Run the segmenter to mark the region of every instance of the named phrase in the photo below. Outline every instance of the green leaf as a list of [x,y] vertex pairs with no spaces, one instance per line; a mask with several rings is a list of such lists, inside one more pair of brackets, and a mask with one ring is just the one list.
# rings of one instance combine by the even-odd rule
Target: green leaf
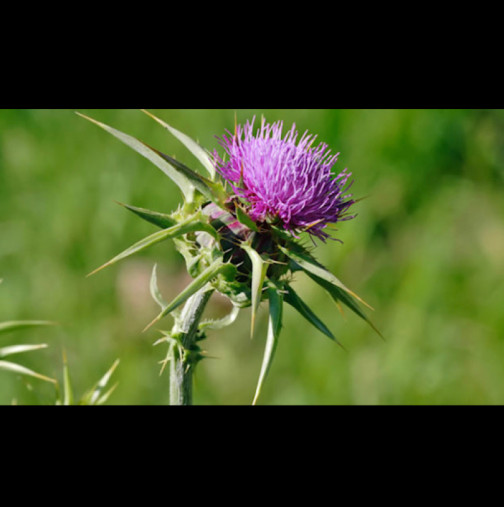
[[152,118],[165,128],[181,142],[185,145],[188,150],[196,157],[208,172],[213,181],[215,178],[215,168],[209,155],[201,146],[188,136],[176,129],[146,110],[141,110],[146,114]]
[[252,220],[238,204],[235,205],[236,217],[239,222],[255,232],[259,232],[259,230],[256,223]]
[[48,344],[40,344],[36,345],[16,345],[0,348],[0,358],[4,358],[11,355],[17,354],[40,349],[47,348]]
[[191,217],[186,220],[172,227],[157,232],[139,241],[112,259],[89,274],[88,277],[100,271],[105,268],[110,266],[134,254],[144,250],[149,247],[168,239],[172,239],[178,236],[197,231],[205,231],[217,238],[218,238],[218,233],[209,225],[198,220],[194,217]]
[[247,252],[252,264],[252,273],[251,296],[252,300],[251,331],[251,338],[253,337],[255,324],[255,319],[262,297],[262,291],[268,265],[256,250],[246,243],[242,243],[241,247]]
[[80,403],[82,405],[94,405],[98,404],[99,400],[101,399],[103,390],[105,389],[114,371],[117,367],[120,361],[119,359],[116,359],[110,368],[100,380],[95,385],[82,399]]
[[55,384],[58,382],[56,380],[40,374],[33,371],[25,367],[18,364],[0,360],[0,370],[4,370],[23,375],[29,376]]
[[19,330],[20,329],[31,327],[48,326],[58,325],[54,322],[47,321],[29,320],[31,321],[11,321],[0,323],[0,333],[5,333]]
[[187,202],[192,202],[194,194],[194,186],[186,175],[177,170],[170,164],[155,150],[146,144],[131,136],[121,132],[109,126],[80,113],[78,115],[102,128],[125,144],[150,161],[160,169],[175,183],[176,183],[182,192]]
[[176,225],[177,221],[169,216],[169,215],[149,210],[132,206],[115,201],[120,205],[131,211],[145,220],[163,229],[167,229]]
[[150,292],[152,297],[161,308],[163,310],[169,305],[164,299],[159,289],[157,281],[157,264],[155,264],[152,273],[150,281]]
[[268,287],[269,305],[269,315],[268,332],[264,356],[258,383],[252,405],[255,405],[261,392],[265,380],[269,372],[275,354],[282,325],[282,311],[283,299],[275,287]]
[[327,291],[336,303],[340,301],[344,304],[360,317],[367,322],[378,335],[384,340],[384,337],[358,305],[346,292],[326,280],[316,276],[308,271],[308,276]]
[[294,290],[291,286],[287,285],[285,287],[284,301],[290,305],[294,308],[307,320],[315,327],[324,334],[334,341],[338,342],[330,330],[326,326],[314,313],[308,306],[299,296]]
[[230,276],[232,275],[231,271],[236,272],[236,267],[227,263],[223,263],[221,259],[217,259],[206,269],[198,276],[169,304],[163,310],[143,331],[144,332],[148,330],[148,329],[181,305],[190,297],[204,287],[220,274],[224,274]]
[[372,310],[374,309],[359,297],[359,296],[345,286],[340,280],[306,252],[297,251],[293,249],[287,249],[279,244],[279,247],[282,251],[286,255],[294,261],[306,272],[326,281],[327,282],[343,290],[358,300],[363,304]]

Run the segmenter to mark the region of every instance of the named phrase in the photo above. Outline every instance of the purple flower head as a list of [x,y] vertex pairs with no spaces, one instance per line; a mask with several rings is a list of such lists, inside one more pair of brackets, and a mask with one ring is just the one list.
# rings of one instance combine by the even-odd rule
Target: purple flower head
[[331,155],[327,144],[321,143],[313,147],[316,137],[305,132],[296,144],[298,133],[295,129],[295,125],[282,137],[283,122],[266,124],[264,118],[254,137],[253,128],[255,117],[251,122],[247,121],[245,126],[238,125],[234,135],[228,131],[219,141],[228,156],[226,162],[215,152],[216,169],[231,185],[236,195],[246,200],[249,205],[247,212],[254,221],[279,221],[284,228],[293,234],[297,231],[305,231],[324,240],[330,236],[324,230],[328,224],[352,218],[344,213],[355,201],[351,199],[351,195],[343,195],[344,188],[351,174],[343,171],[335,177],[331,170],[339,154]]

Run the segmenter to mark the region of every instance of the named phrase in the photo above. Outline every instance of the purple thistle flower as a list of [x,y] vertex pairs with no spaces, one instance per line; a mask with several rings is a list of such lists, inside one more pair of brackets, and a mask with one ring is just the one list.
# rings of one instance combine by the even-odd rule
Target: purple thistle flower
[[351,195],[343,195],[344,188],[351,174],[344,170],[335,177],[331,170],[339,154],[331,155],[327,144],[321,143],[312,148],[316,137],[305,132],[296,145],[298,134],[294,124],[282,139],[283,122],[267,124],[263,118],[260,128],[253,134],[254,118],[251,122],[247,121],[244,127],[237,125],[234,136],[229,131],[218,141],[230,158],[225,162],[215,151],[216,169],[231,185],[236,195],[246,200],[249,205],[247,212],[255,222],[279,220],[285,229],[295,235],[295,231],[305,231],[324,240],[330,237],[324,230],[328,224],[353,218],[345,213],[355,201],[351,199]]

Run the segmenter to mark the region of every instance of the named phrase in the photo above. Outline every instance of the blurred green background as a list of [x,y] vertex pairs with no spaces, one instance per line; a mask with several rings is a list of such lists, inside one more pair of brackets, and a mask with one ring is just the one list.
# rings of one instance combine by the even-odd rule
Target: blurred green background
[[[504,404],[504,205],[503,192],[504,142],[504,110],[182,110],[151,110],[158,116],[211,149],[219,147],[215,137],[234,126],[235,113],[240,124],[254,115],[296,124],[301,133],[308,129],[341,154],[334,170],[348,168],[356,179],[352,188],[355,197],[368,196],[355,207],[359,217],[340,225],[337,235],[345,243],[329,242],[318,247],[318,259],[375,308],[371,318],[387,339],[384,343],[365,323],[347,310],[344,319],[324,291],[300,273],[294,286],[344,345],[346,352],[318,332],[290,307],[285,308],[284,327],[274,362],[259,403],[281,405],[398,404]],[[60,327],[35,329],[0,336],[0,345],[48,342],[50,348],[21,356],[18,362],[61,380],[61,349],[66,349],[75,391],[81,395],[119,357],[121,361],[113,379],[120,382],[108,404],[167,404],[169,375],[160,376],[158,361],[164,358],[165,346],[152,347],[159,335],[154,329],[142,335],[141,331],[159,310],[150,297],[148,286],[153,263],[158,263],[160,284],[168,300],[188,282],[183,261],[171,243],[164,243],[87,279],[86,274],[156,228],[118,206],[114,200],[170,213],[182,199],[176,186],[156,167],[100,129],[67,110],[0,110],[0,279],[0,320],[42,319],[59,321]],[[195,378],[194,403],[211,405],[250,405],[261,366],[266,330],[265,311],[261,309],[256,338],[249,340],[250,309],[245,309],[231,328],[211,332],[203,347],[212,358],[199,364]],[[197,169],[198,163],[175,138],[139,110],[97,110],[79,111],[137,137]],[[52,386],[0,371],[0,404],[44,404],[54,402]],[[230,308],[225,300],[214,296],[207,314],[221,317]],[[172,327],[169,316],[162,328]]]

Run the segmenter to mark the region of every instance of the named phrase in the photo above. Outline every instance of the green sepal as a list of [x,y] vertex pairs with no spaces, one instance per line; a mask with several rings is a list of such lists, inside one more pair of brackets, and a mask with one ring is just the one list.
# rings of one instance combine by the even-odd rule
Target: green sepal
[[208,172],[213,181],[215,178],[215,168],[209,155],[198,143],[185,134],[179,131],[154,115],[146,110],[141,110],[146,114],[152,118],[165,128],[175,137],[186,146],[186,147],[200,162]]
[[314,313],[308,306],[299,296],[292,287],[286,284],[284,288],[285,291],[283,300],[294,308],[309,322],[321,332],[333,340],[339,343],[331,331],[327,327]]
[[203,288],[219,275],[221,275],[227,279],[232,279],[236,272],[236,267],[231,264],[223,263],[221,259],[217,259],[188,285],[179,295],[174,298],[172,302],[165,307],[162,311],[144,330],[144,332],[181,305],[194,294]]
[[282,325],[283,302],[283,298],[276,286],[270,285],[268,288],[269,310],[268,332],[264,355],[260,374],[253,402],[252,404],[255,405],[261,392],[265,380],[269,372],[275,354]]
[[167,229],[176,225],[177,221],[169,215],[129,205],[116,201],[118,204],[131,211],[141,218],[163,229]]
[[134,254],[144,250],[149,247],[166,240],[175,238],[182,235],[192,232],[201,231],[207,232],[218,239],[218,233],[208,224],[200,221],[198,215],[190,217],[184,221],[172,227],[157,232],[141,240],[119,254],[115,257],[92,272],[87,276],[90,276],[100,271],[105,268],[110,266]]
[[176,169],[169,163],[155,150],[146,144],[133,137],[78,112],[78,115],[102,128],[125,144],[150,161],[165,173],[181,190],[187,202],[192,202],[194,197],[194,186],[191,181],[187,176]]

